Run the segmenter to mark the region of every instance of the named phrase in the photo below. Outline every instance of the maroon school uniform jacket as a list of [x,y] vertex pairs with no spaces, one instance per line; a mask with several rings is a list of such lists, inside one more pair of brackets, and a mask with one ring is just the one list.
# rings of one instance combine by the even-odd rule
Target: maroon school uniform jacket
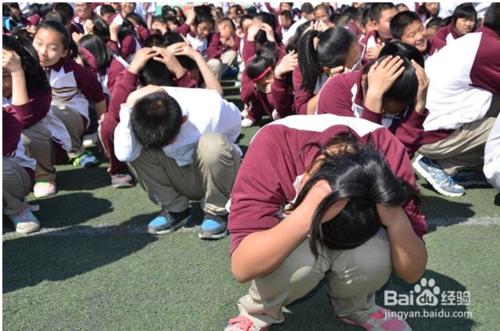
[[[362,119],[336,116],[329,114],[314,116],[298,115],[275,121],[259,130],[253,138],[239,171],[232,190],[228,228],[231,234],[231,254],[246,236],[254,232],[270,229],[278,224],[284,207],[296,199],[299,180],[311,163],[320,154],[317,144],[323,145],[335,136],[350,133],[361,143],[370,144],[384,155],[390,167],[397,177],[401,178],[414,188],[417,188],[410,160],[403,145],[386,129],[377,124]],[[407,215],[416,234],[421,237],[428,231],[425,217],[413,202],[408,202],[403,208]]]
[[450,23],[449,25],[439,28],[434,37],[442,41],[445,45],[451,41],[460,37],[454,28],[454,24]]
[[436,38],[437,37],[427,38],[427,48],[423,55],[426,58],[433,55],[435,53],[446,45],[446,43],[440,39]]
[[50,89],[47,91],[43,91],[37,90],[28,92],[29,98],[28,102],[23,105],[14,105],[10,104],[4,107],[6,111],[10,113],[17,118],[19,122],[23,125],[23,129],[26,129],[34,125],[44,118],[47,114],[50,108],[52,98]]
[[[242,58],[245,63],[249,61],[252,57],[256,55],[257,49],[257,45],[255,41],[249,41],[247,40],[247,36],[245,35],[243,42]],[[278,42],[277,44],[276,55],[277,60],[281,59],[286,53],[285,52],[285,47],[283,44]]]
[[298,64],[293,71],[292,75],[292,79],[294,91],[294,98],[293,107],[297,114],[307,115],[307,105],[309,100],[315,96],[314,94],[301,87],[303,79],[301,70]]
[[389,129],[402,143],[405,146],[410,157],[422,146],[423,124],[426,116],[418,113],[412,109],[407,112],[401,119],[394,119],[384,118],[382,114],[375,113],[364,106],[363,91],[361,83],[362,79],[362,71],[356,71],[339,75],[329,80],[324,86],[319,97],[317,107],[317,114],[323,114],[328,113],[341,116],[358,117],[380,124]]
[[371,62],[371,60],[367,58],[366,54],[368,49],[373,47],[377,43],[381,43],[383,46],[391,40],[384,40],[380,38],[377,31],[373,30],[367,34],[362,37],[359,42],[362,48],[362,50],[364,50],[363,54],[362,63],[363,65]]

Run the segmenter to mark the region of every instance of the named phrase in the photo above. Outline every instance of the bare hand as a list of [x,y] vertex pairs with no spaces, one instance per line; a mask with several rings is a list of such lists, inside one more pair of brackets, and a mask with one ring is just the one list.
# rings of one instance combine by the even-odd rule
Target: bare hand
[[131,93],[128,97],[126,102],[126,106],[129,108],[133,108],[138,100],[139,100],[145,96],[155,92],[165,92],[164,88],[160,86],[152,85],[148,85],[146,86],[138,89]]
[[298,64],[298,57],[296,52],[292,51],[284,56],[280,63],[276,66],[275,71],[275,78],[278,79],[283,79],[284,76],[288,73],[294,70],[294,69]]
[[415,69],[416,74],[418,81],[418,88],[416,97],[415,102],[415,110],[419,113],[423,113],[425,109],[426,100],[428,87],[429,85],[429,80],[424,70],[418,63],[411,59],[411,62]]
[[398,56],[394,57],[389,55],[380,62],[375,62],[371,67],[369,71],[367,76],[368,84],[368,88],[367,95],[375,95],[381,98],[385,92],[387,92],[404,71],[403,60]]
[[374,47],[368,48],[366,52],[366,56],[369,60],[373,60],[377,59],[383,46],[381,44],[377,43]]
[[263,30],[266,32],[266,36],[267,40],[273,42],[275,41],[275,37],[273,28],[268,24],[267,23],[263,23],[261,27],[261,30]]
[[75,43],[78,44],[80,40],[84,35],[85,34],[81,33],[73,32],[72,34],[72,38]]
[[90,19],[86,19],[84,23],[84,28],[85,34],[89,34],[93,32],[94,26],[94,22]]
[[23,72],[23,70],[20,57],[19,56],[16,52],[3,49],[2,52],[2,68],[6,70],[11,74]]
[[135,54],[130,65],[129,64],[128,71],[133,74],[138,75],[146,63],[148,61],[154,57],[158,55],[158,52],[152,48],[148,47],[144,47],[144,48],[139,49]]

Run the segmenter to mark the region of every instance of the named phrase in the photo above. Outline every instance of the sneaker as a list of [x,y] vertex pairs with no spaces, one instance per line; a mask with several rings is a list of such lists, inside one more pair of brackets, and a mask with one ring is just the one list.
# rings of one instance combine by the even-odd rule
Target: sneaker
[[98,163],[97,158],[91,153],[87,151],[86,152],[79,156],[73,159],[73,164],[76,168],[77,167],[87,168],[96,166]]
[[36,182],[33,189],[34,195],[37,198],[47,197],[56,194],[57,191],[55,181],[50,180],[46,181],[41,180]]
[[135,183],[133,177],[129,174],[114,174],[116,175],[111,175],[111,183],[113,188],[129,188],[135,186]]
[[251,320],[244,316],[239,316],[237,317],[229,320],[229,324],[228,325],[224,330],[225,331],[264,331],[269,329],[266,327],[259,327],[254,324]]
[[362,322],[355,321],[347,318],[338,318],[343,322],[348,324],[360,326],[366,330],[373,331],[410,331],[413,329],[404,320],[397,317],[388,310],[382,307],[375,305],[373,312],[368,315],[368,319],[366,321]]
[[99,140],[98,139],[98,135],[97,130],[96,132],[84,135],[83,138],[82,143],[83,147],[88,148],[97,146]]
[[249,118],[243,118],[241,122],[241,127],[246,128],[252,127],[254,125],[254,121]]
[[16,214],[7,216],[11,219],[16,229],[16,232],[22,234],[26,234],[38,231],[40,228],[40,224],[38,220],[34,214],[33,214],[29,208],[26,208],[23,212]]
[[188,207],[185,211],[177,213],[171,212],[164,210],[155,218],[149,222],[148,227],[148,232],[152,234],[158,235],[170,233],[175,231],[187,224],[191,217],[191,212]]
[[488,183],[484,174],[482,171],[475,170],[471,170],[467,169],[468,170],[463,170],[458,172],[453,178],[456,183],[464,187],[490,187],[492,186]]
[[200,227],[199,238],[204,239],[220,239],[225,237],[228,235],[227,228],[227,215],[221,216],[206,213],[203,221]]
[[449,175],[444,171],[441,168],[437,163],[427,158],[420,154],[413,163],[413,167],[418,173],[420,175],[426,179],[436,191],[443,195],[451,197],[458,197],[463,195],[465,191],[464,187],[455,183],[452,176]]

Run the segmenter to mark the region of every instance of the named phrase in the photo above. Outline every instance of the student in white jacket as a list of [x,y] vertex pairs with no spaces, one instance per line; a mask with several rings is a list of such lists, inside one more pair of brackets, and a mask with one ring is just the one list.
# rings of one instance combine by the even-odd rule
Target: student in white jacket
[[227,235],[227,212],[225,208],[240,162],[241,150],[234,144],[240,133],[240,112],[235,105],[224,100],[218,93],[213,90],[156,86],[150,85],[139,89],[129,95],[126,104],[122,104],[120,111],[120,122],[115,131],[114,145],[117,158],[121,161],[127,162],[141,185],[146,191],[151,201],[161,206],[162,212],[148,224],[148,232],[155,234],[161,234],[173,232],[186,224],[190,217],[189,200],[204,200],[203,208],[205,215],[199,234],[200,238],[217,239]]

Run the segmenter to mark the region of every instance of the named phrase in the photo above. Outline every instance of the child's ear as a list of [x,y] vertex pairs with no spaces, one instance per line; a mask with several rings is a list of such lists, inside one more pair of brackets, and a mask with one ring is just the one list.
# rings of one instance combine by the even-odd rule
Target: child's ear
[[187,121],[188,117],[186,116],[182,116],[182,124],[183,124]]

